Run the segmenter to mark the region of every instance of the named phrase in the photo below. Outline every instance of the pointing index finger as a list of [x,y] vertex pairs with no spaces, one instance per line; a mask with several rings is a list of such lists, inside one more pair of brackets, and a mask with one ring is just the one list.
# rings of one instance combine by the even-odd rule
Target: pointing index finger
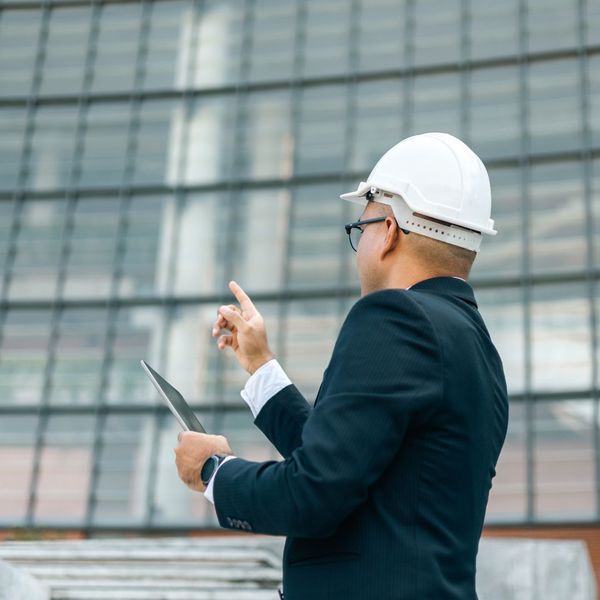
[[230,281],[229,286],[239,303],[241,307],[245,312],[250,314],[254,313],[256,309],[254,305],[249,297],[238,284],[234,281]]

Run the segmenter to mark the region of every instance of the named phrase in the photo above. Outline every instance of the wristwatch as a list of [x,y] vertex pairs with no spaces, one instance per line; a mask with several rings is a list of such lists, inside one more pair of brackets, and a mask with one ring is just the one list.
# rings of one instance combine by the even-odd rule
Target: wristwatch
[[216,469],[221,463],[228,455],[222,454],[217,453],[212,455],[207,459],[202,467],[200,477],[202,482],[206,487],[208,484],[208,482],[214,473]]

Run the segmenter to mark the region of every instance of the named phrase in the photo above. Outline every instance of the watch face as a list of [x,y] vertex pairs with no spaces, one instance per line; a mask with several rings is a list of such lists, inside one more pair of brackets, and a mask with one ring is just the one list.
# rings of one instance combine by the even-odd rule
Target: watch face
[[214,471],[218,461],[218,460],[214,455],[209,457],[203,466],[201,472],[201,477],[202,483],[206,485],[211,476]]

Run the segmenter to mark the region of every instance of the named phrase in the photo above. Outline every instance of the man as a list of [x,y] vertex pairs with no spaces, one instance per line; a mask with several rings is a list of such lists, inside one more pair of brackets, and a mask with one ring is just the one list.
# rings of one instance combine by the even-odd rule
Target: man
[[[235,457],[224,436],[181,433],[176,462],[182,479],[213,501],[221,526],[287,537],[283,557],[283,583],[285,600],[374,600],[475,599],[475,561],[491,482],[506,432],[508,413],[506,385],[501,361],[479,312],[471,286],[466,282],[483,233],[496,234],[490,217],[491,201],[488,174],[478,157],[461,141],[447,134],[429,133],[405,139],[385,153],[358,190],[341,197],[365,206],[359,221],[345,226],[356,255],[362,295],[350,310],[342,326],[313,408],[292,384],[270,352],[263,319],[247,295],[234,281],[229,286],[242,307],[221,306],[212,333],[216,338],[222,327],[230,332],[218,338],[218,349],[231,347],[243,368],[252,374],[241,394],[252,409],[255,423],[285,458],[281,461],[252,462]],[[199,479],[200,470],[210,455],[221,455],[207,487]]]

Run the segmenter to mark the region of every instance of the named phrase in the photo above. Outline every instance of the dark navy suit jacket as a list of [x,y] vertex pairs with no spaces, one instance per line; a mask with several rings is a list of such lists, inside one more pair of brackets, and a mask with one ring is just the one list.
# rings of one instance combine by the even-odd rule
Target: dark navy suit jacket
[[341,328],[313,408],[292,383],[268,400],[254,421],[283,456],[283,461],[254,462],[236,457],[222,465],[214,480],[215,507],[220,526],[286,537],[283,559],[283,586],[286,600],[376,600],[475,599],[476,555],[495,466],[505,438],[508,414],[507,392],[502,363],[479,312],[471,285],[453,277],[436,277],[416,283],[409,289],[384,289],[364,295],[351,308]]

